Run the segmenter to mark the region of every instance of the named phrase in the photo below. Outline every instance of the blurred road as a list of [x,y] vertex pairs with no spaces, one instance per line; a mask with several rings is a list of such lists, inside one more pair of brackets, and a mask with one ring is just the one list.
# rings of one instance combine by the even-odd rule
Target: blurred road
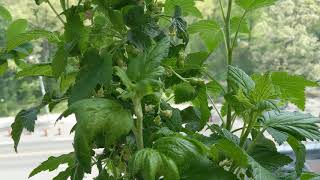
[[[43,161],[47,159],[50,156],[57,156],[62,154],[72,152],[72,140],[60,139],[45,139],[41,141],[27,142],[25,143],[23,142],[19,144],[19,153],[15,153],[13,150],[13,144],[6,143],[0,145],[0,169],[1,179],[8,180],[6,179],[15,180],[23,180],[28,178],[29,173]],[[59,171],[50,173],[42,173],[31,178],[31,180],[48,180],[53,178]],[[60,171],[64,169],[63,167],[59,167]]]

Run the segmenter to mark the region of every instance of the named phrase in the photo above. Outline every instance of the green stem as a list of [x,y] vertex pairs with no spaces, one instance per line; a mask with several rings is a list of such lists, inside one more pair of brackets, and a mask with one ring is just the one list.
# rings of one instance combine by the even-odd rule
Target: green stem
[[226,18],[225,15],[224,11],[221,0],[219,0],[219,3],[222,15],[224,22]]
[[137,118],[136,120],[135,127],[135,134],[136,138],[137,146],[139,150],[144,148],[143,137],[143,115],[141,102],[141,98],[137,97],[133,97],[134,111]]
[[243,21],[247,13],[247,11],[245,11],[240,20],[239,24],[238,24],[236,33],[234,38],[233,41],[231,48],[233,50],[238,36],[242,21]]
[[213,107],[217,113],[221,120],[223,126],[225,124],[224,120],[222,116],[219,111],[215,105],[213,100],[211,96],[208,94],[207,95],[210,101],[213,106]]
[[250,117],[248,124],[248,126],[241,137],[240,138],[240,142],[239,146],[242,147],[243,147],[244,144],[254,125],[257,117],[257,114],[254,112],[253,112]]
[[[228,66],[231,65],[232,65],[232,55],[231,40],[231,36],[230,29],[231,31],[230,24],[231,15],[232,5],[232,0],[229,0],[228,2],[228,6],[227,13],[225,21],[225,35],[226,39],[227,53],[227,62]],[[232,110],[230,105],[228,105],[227,110],[227,118],[226,129],[229,130],[232,128]],[[231,82],[227,81],[227,91],[228,93],[231,92],[230,83]]]
[[50,0],[46,0],[46,1],[52,10],[60,21],[64,24],[66,23],[64,21],[59,14],[51,3]]

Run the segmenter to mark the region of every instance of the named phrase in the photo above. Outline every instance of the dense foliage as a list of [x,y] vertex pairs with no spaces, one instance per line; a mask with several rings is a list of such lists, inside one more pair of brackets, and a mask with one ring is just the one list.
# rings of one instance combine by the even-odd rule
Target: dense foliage
[[[60,15],[49,0],[36,0],[35,4],[48,4],[64,27],[64,32],[52,32],[41,29],[27,30],[27,21],[20,19],[11,22],[6,31],[6,46],[0,50],[1,69],[6,70],[8,59],[15,59],[17,64],[22,70],[18,72],[17,77],[43,76],[58,80],[59,90],[53,90],[46,94],[41,103],[37,106],[20,111],[11,127],[15,150],[17,151],[22,130],[34,131],[37,114],[46,104],[51,108],[62,102],[68,101],[68,107],[62,114],[60,118],[75,114],[77,122],[72,129],[74,133],[74,152],[56,157],[51,157],[32,171],[30,177],[47,170],[52,171],[62,164],[68,164],[67,168],[53,179],[82,179],[95,168],[99,171],[96,179],[143,179],[147,180],[162,179],[255,179],[259,180],[282,179],[312,179],[316,174],[304,172],[305,152],[303,141],[320,141],[320,133],[318,125],[320,119],[301,112],[289,112],[282,110],[285,103],[293,103],[303,111],[305,107],[305,88],[319,86],[316,82],[280,71],[259,73],[249,76],[241,69],[233,65],[233,51],[237,47],[239,35],[244,36],[250,32],[246,19],[251,12],[257,9],[274,4],[276,0],[228,0],[226,6],[221,2],[222,22],[203,18],[201,12],[196,8],[194,0],[168,0],[159,2],[155,0],[81,0],[72,6],[65,0],[60,0],[63,11]],[[22,55],[27,56],[30,52],[26,46],[30,41],[44,37],[58,49],[51,62],[34,64],[19,63]],[[225,45],[227,67],[226,86],[213,78],[206,67],[205,60],[221,43]],[[192,34],[202,40],[205,46],[203,51],[187,53],[186,49]],[[275,144],[289,143],[296,155],[294,160],[278,152]],[[209,122],[212,109],[218,112],[220,119],[214,124]],[[0,16],[10,22],[12,15],[1,6]],[[219,97],[224,97],[223,106],[219,112],[213,102]],[[241,9],[242,16],[234,16],[234,7]],[[289,170],[283,167],[293,162],[296,168]],[[192,24],[187,24],[186,16],[196,19]],[[175,104],[186,104],[187,108],[176,108]],[[236,120],[242,122],[242,128],[235,127]]]

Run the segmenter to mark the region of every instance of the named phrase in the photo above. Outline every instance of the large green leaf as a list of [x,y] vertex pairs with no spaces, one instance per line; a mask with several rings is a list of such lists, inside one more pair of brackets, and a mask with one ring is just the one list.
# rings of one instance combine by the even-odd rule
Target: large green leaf
[[272,5],[273,4],[278,0],[237,0],[235,1],[237,5],[238,5],[244,9],[248,11],[259,8]]
[[314,87],[319,85],[316,82],[307,80],[303,77],[302,76],[290,75],[286,72],[273,72],[271,76],[272,76],[272,81],[275,86],[279,87],[279,88],[281,92],[281,97],[285,100],[287,100],[291,102],[296,105],[296,106],[302,110],[304,110],[306,97],[305,96],[305,88],[308,87]]
[[59,77],[60,76],[62,72],[64,72],[67,65],[68,53],[64,46],[62,45],[60,45],[52,61],[52,66],[53,74],[55,77]]
[[184,44],[187,45],[189,41],[189,34],[187,32],[187,23],[183,17],[182,18],[181,9],[178,5],[177,7],[176,5],[174,15],[172,18],[172,20],[171,24],[169,28],[170,33],[175,34],[178,38],[183,40]]
[[178,169],[174,161],[163,154],[153,149],[147,148],[139,151],[134,154],[130,161],[129,166],[131,174],[134,175],[141,173],[144,180],[155,180],[162,176],[166,179],[171,180],[179,180],[180,178]]
[[79,13],[80,9],[79,7],[73,6],[64,12],[66,17],[66,20],[64,36],[66,42],[72,44],[74,48],[73,53],[77,54],[81,51],[82,52],[84,51],[88,44],[89,36],[89,34],[87,30],[84,25]]
[[198,33],[202,40],[204,41],[209,52],[217,48],[222,41],[222,32],[221,32],[219,24],[213,20],[201,20],[192,24],[188,27],[188,31],[191,35],[192,34]]
[[93,49],[86,52],[81,60],[80,65],[80,71],[77,76],[75,84],[71,92],[71,96],[69,100],[70,104],[76,101],[81,99],[90,97],[90,96],[93,92],[93,91],[97,84],[105,85],[109,83],[111,81],[112,75],[112,60],[111,56],[107,53],[104,53],[100,55],[96,50]]
[[274,176],[271,172],[266,169],[257,162],[251,158],[249,158],[249,162],[252,169],[252,174],[255,180],[277,180],[278,178]]
[[52,67],[50,63],[46,63],[48,64],[35,64],[27,67],[23,69],[17,73],[17,77],[22,77],[39,76],[43,76],[52,77],[53,75],[52,71]]
[[181,175],[181,179],[184,180],[237,180],[236,176],[232,173],[227,171],[215,164],[211,161],[207,159],[203,160],[196,160],[187,162],[191,164],[189,169]]
[[106,99],[98,98],[91,99],[86,99],[80,100],[72,104],[69,108],[64,114],[66,116],[74,112],[77,120],[76,130],[75,128],[74,146],[76,157],[80,164],[84,169],[85,172],[91,172],[91,152],[93,145],[92,143],[97,137],[102,138],[102,145],[105,146],[109,145],[113,143],[120,137],[126,134],[130,131],[133,126],[132,114],[123,108],[118,102]]
[[23,19],[18,19],[14,21],[9,25],[9,28],[8,26],[6,34],[7,42],[8,42],[12,41],[14,37],[15,38],[18,35],[25,32],[27,30],[28,24],[27,20]]
[[14,146],[16,153],[17,151],[17,149],[20,139],[22,133],[24,128],[33,133],[35,125],[35,121],[37,120],[37,114],[38,114],[40,109],[38,107],[34,107],[29,109],[20,111],[17,115],[16,114],[15,121],[11,124],[12,132],[12,138],[14,141]]
[[168,0],[164,2],[166,3],[165,4],[164,11],[166,15],[168,15],[172,16],[174,13],[176,5],[177,6],[179,6],[181,8],[183,16],[189,16],[187,15],[198,17],[202,17],[202,15],[200,11],[195,7],[195,3],[194,0]]
[[189,168],[191,166],[188,162],[194,159],[200,159],[204,157],[206,151],[205,150],[205,146],[201,143],[197,141],[184,138],[182,137],[175,136],[171,137],[164,137],[157,140],[154,144],[154,148],[165,155],[173,160],[177,165],[179,169],[179,170],[183,171]]
[[161,62],[164,58],[168,56],[170,44],[170,42],[168,38],[164,38],[152,47],[144,54],[130,60],[129,63],[127,73],[131,80],[134,81],[138,82],[140,80],[152,78],[150,79],[157,79],[164,71],[162,67],[160,66]]
[[250,31],[246,18],[238,17],[240,16],[236,16],[234,17],[230,20],[230,24],[232,32],[236,33],[239,28],[239,33],[249,33]]
[[243,168],[247,168],[249,165],[249,161],[248,156],[244,151],[244,150],[240,148],[240,147],[230,140],[223,138],[219,140],[214,145],[219,151],[223,152],[226,156],[230,158],[239,166]]
[[210,110],[208,104],[207,90],[205,85],[200,85],[197,90],[198,92],[197,96],[193,101],[194,106],[199,109],[200,113],[201,120],[200,123],[200,127],[203,128],[207,123],[208,122],[211,115]]
[[278,152],[275,143],[269,139],[263,137],[257,140],[255,144],[255,145],[251,152],[248,154],[256,161],[262,166],[272,172],[283,166],[291,163],[292,159],[289,157],[285,155]]
[[251,91],[255,88],[255,83],[250,76],[248,76],[245,72],[238,68],[233,66],[228,66],[228,81],[230,82],[232,89],[236,91],[236,93],[239,88],[246,94]]
[[122,82],[129,88],[133,82],[135,87],[133,92],[129,92],[135,94],[136,96],[141,97],[153,93],[155,88],[159,88],[161,84],[159,77],[165,73],[164,69],[161,65],[161,61],[168,56],[170,43],[168,38],[163,38],[153,46],[144,53],[136,57],[129,60],[128,69],[127,67],[126,76],[120,68],[117,68],[117,75],[121,78]]
[[51,180],[68,180],[69,178],[72,174],[72,169],[73,168],[69,167],[67,168],[63,171],[59,172],[60,173]]
[[213,148],[217,148],[220,152],[224,153],[227,157],[231,159],[240,167],[245,168],[249,168],[249,166],[252,170],[252,174],[254,179],[261,180],[275,180],[277,179],[273,174],[258,163],[241,148],[240,147],[229,140],[224,138],[220,138],[214,145]]
[[306,158],[306,149],[302,142],[298,141],[298,140],[291,136],[289,136],[289,138],[287,140],[288,144],[290,145],[293,150],[295,154],[295,166],[296,174],[299,178],[301,174],[304,167],[304,165]]
[[9,11],[4,7],[0,5],[0,17],[1,17],[6,20],[9,21],[13,20],[12,19],[12,17]]
[[29,178],[43,171],[47,171],[47,170],[51,172],[59,167],[59,165],[64,164],[68,164],[69,166],[74,163],[74,153],[67,153],[69,154],[64,154],[57,157],[52,156],[47,159],[47,160],[43,162],[30,173]]
[[286,134],[289,134],[300,140],[306,140],[304,139],[315,140],[320,140],[320,134],[319,127],[316,123],[320,123],[320,119],[309,114],[306,114],[298,112],[286,112],[270,111],[265,113],[261,119],[262,123],[265,128],[272,128]]
[[8,39],[7,44],[7,51],[10,51],[23,44],[28,42],[32,40],[35,40],[40,38],[44,38],[53,43],[57,43],[60,41],[59,38],[56,33],[51,32],[43,30],[33,30],[31,31],[25,32],[18,34],[13,37]]

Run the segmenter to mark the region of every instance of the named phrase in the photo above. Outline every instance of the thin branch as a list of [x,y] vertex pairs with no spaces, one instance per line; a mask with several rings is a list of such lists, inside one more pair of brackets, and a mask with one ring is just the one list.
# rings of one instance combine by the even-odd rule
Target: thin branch
[[223,18],[224,22],[226,19],[224,11],[221,0],[219,0],[219,3],[221,11]]
[[[203,71],[206,76],[213,81],[216,81],[212,75],[210,75],[210,73],[206,71]],[[221,84],[217,83],[219,86],[223,91],[223,93],[225,93],[225,89],[224,88]]]
[[232,43],[231,49],[233,50],[238,36],[241,25],[241,24],[243,21],[247,13],[247,11],[245,11],[240,20],[239,24],[238,24],[236,33]]
[[46,0],[46,1],[52,10],[60,21],[64,24],[66,23],[64,21],[56,10],[51,3],[50,0]]
[[188,80],[180,75],[176,72],[170,67],[168,66],[164,66],[173,73],[181,80],[185,82],[188,82]]
[[215,104],[212,98],[208,93],[207,96],[208,96],[210,101],[214,108],[221,120],[223,124],[225,123],[223,118],[219,111],[215,105]]

